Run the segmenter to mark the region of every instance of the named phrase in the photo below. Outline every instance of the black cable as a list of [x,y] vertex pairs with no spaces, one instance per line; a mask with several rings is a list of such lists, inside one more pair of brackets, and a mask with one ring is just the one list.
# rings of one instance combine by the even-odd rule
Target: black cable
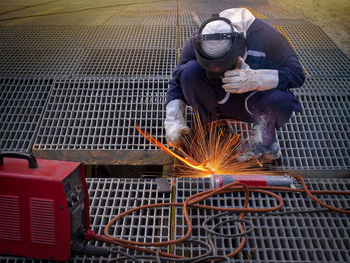
[[[92,256],[99,257],[108,257],[112,254],[119,254],[123,256],[125,258],[132,260],[137,263],[142,263],[138,259],[131,255],[125,252],[111,248],[100,247],[86,244],[87,245],[81,244],[74,244],[76,245],[72,248],[77,254],[82,255]],[[117,259],[112,259],[118,261],[121,259],[119,258]]]
[[173,0],[152,0],[154,1],[138,2],[130,3],[118,4],[102,6],[86,8],[75,10],[67,11],[57,12],[46,14],[41,14],[25,16],[15,17],[0,19],[0,21],[6,21],[20,19],[28,18],[32,18],[46,16],[53,15],[68,14],[82,12],[93,10],[109,8],[124,6],[134,5],[139,4],[146,4],[160,2],[171,1]]
[[123,261],[123,263],[125,259],[130,259],[137,263],[142,263],[138,258],[126,252],[125,252],[118,250],[117,251],[113,249],[110,249],[110,252],[115,254],[119,254],[123,256],[124,257],[114,258],[108,262],[111,262],[116,261],[114,262]]
[[[157,262],[157,260],[160,260],[160,262],[168,262],[166,261],[175,262],[201,262],[203,258],[211,257],[214,249],[211,245],[206,242],[199,240],[192,239],[188,239],[184,242],[192,242],[201,244],[207,247],[208,247],[208,251],[204,254],[200,256],[189,258],[190,259],[167,257],[161,256],[157,257],[157,255],[153,256],[146,255],[144,256],[133,256],[137,259],[144,260],[151,260],[155,262]],[[126,258],[120,257],[122,258],[118,258],[118,260],[124,260],[128,258]]]
[[[252,223],[252,222],[245,219],[234,218],[230,218],[216,224],[210,228],[210,229],[206,226],[207,222],[232,213],[228,212],[223,212],[208,218],[202,223],[202,227],[205,231],[214,235],[219,236],[230,238],[233,238],[243,236],[248,234],[254,230],[256,228],[255,227]],[[251,228],[243,232],[235,234],[222,234],[214,231],[216,228],[228,222],[243,222],[246,224],[251,225]]]
[[[211,256],[203,257],[202,259],[193,261],[190,263],[197,263],[205,261],[212,259],[213,260],[218,259],[222,259],[226,260],[223,262],[228,262],[228,263],[230,262],[230,258],[226,256],[222,256],[216,255],[215,256]],[[221,260],[220,262],[222,262]]]

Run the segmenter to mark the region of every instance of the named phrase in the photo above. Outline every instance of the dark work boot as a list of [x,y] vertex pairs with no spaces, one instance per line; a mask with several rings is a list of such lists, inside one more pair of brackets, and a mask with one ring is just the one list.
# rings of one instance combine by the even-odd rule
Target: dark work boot
[[[275,135],[275,129],[267,126],[269,125],[263,115],[262,117],[259,118],[259,123],[255,124],[251,133],[249,141],[243,142],[242,146],[242,152],[236,160],[240,162],[245,162],[251,159],[261,159],[269,161],[279,159],[281,155],[279,143]],[[266,141],[268,141],[269,145],[265,145]]]

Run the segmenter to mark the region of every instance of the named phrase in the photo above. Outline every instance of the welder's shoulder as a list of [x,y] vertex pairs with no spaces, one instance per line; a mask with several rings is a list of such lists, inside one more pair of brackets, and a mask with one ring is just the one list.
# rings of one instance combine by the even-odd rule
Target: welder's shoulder
[[279,31],[266,21],[259,19],[255,19],[255,20],[249,29],[247,33],[248,49],[251,47],[255,49],[263,50],[263,51],[268,53],[273,52],[274,49],[280,46],[285,46],[287,42],[285,40],[283,36]]
[[274,39],[278,39],[282,36],[278,30],[269,23],[268,22],[261,19],[255,19],[251,26],[250,27],[247,33],[248,37],[248,39],[253,37],[254,38],[260,38],[261,41],[273,41]]

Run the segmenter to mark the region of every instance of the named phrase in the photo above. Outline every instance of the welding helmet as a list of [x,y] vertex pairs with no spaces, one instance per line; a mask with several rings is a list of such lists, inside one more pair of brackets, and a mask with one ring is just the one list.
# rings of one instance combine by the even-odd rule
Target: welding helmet
[[232,25],[230,20],[226,18],[213,15],[211,19],[206,20],[201,26],[198,31],[198,35],[192,38],[192,42],[195,50],[195,54],[198,62],[205,70],[208,78],[216,78],[222,76],[224,72],[230,69],[234,69],[239,56],[243,57],[246,46],[246,39],[243,33],[239,33]]

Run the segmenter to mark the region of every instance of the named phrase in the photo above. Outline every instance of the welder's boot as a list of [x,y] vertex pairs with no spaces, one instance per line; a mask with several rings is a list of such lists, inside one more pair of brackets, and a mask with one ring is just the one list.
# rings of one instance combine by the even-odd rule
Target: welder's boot
[[262,159],[266,161],[274,160],[280,158],[281,155],[280,150],[279,143],[275,135],[275,128],[269,126],[265,118],[261,117],[258,123],[254,125],[249,141],[243,142],[243,146],[242,153],[238,156],[237,161],[241,162],[245,162],[251,159]]

